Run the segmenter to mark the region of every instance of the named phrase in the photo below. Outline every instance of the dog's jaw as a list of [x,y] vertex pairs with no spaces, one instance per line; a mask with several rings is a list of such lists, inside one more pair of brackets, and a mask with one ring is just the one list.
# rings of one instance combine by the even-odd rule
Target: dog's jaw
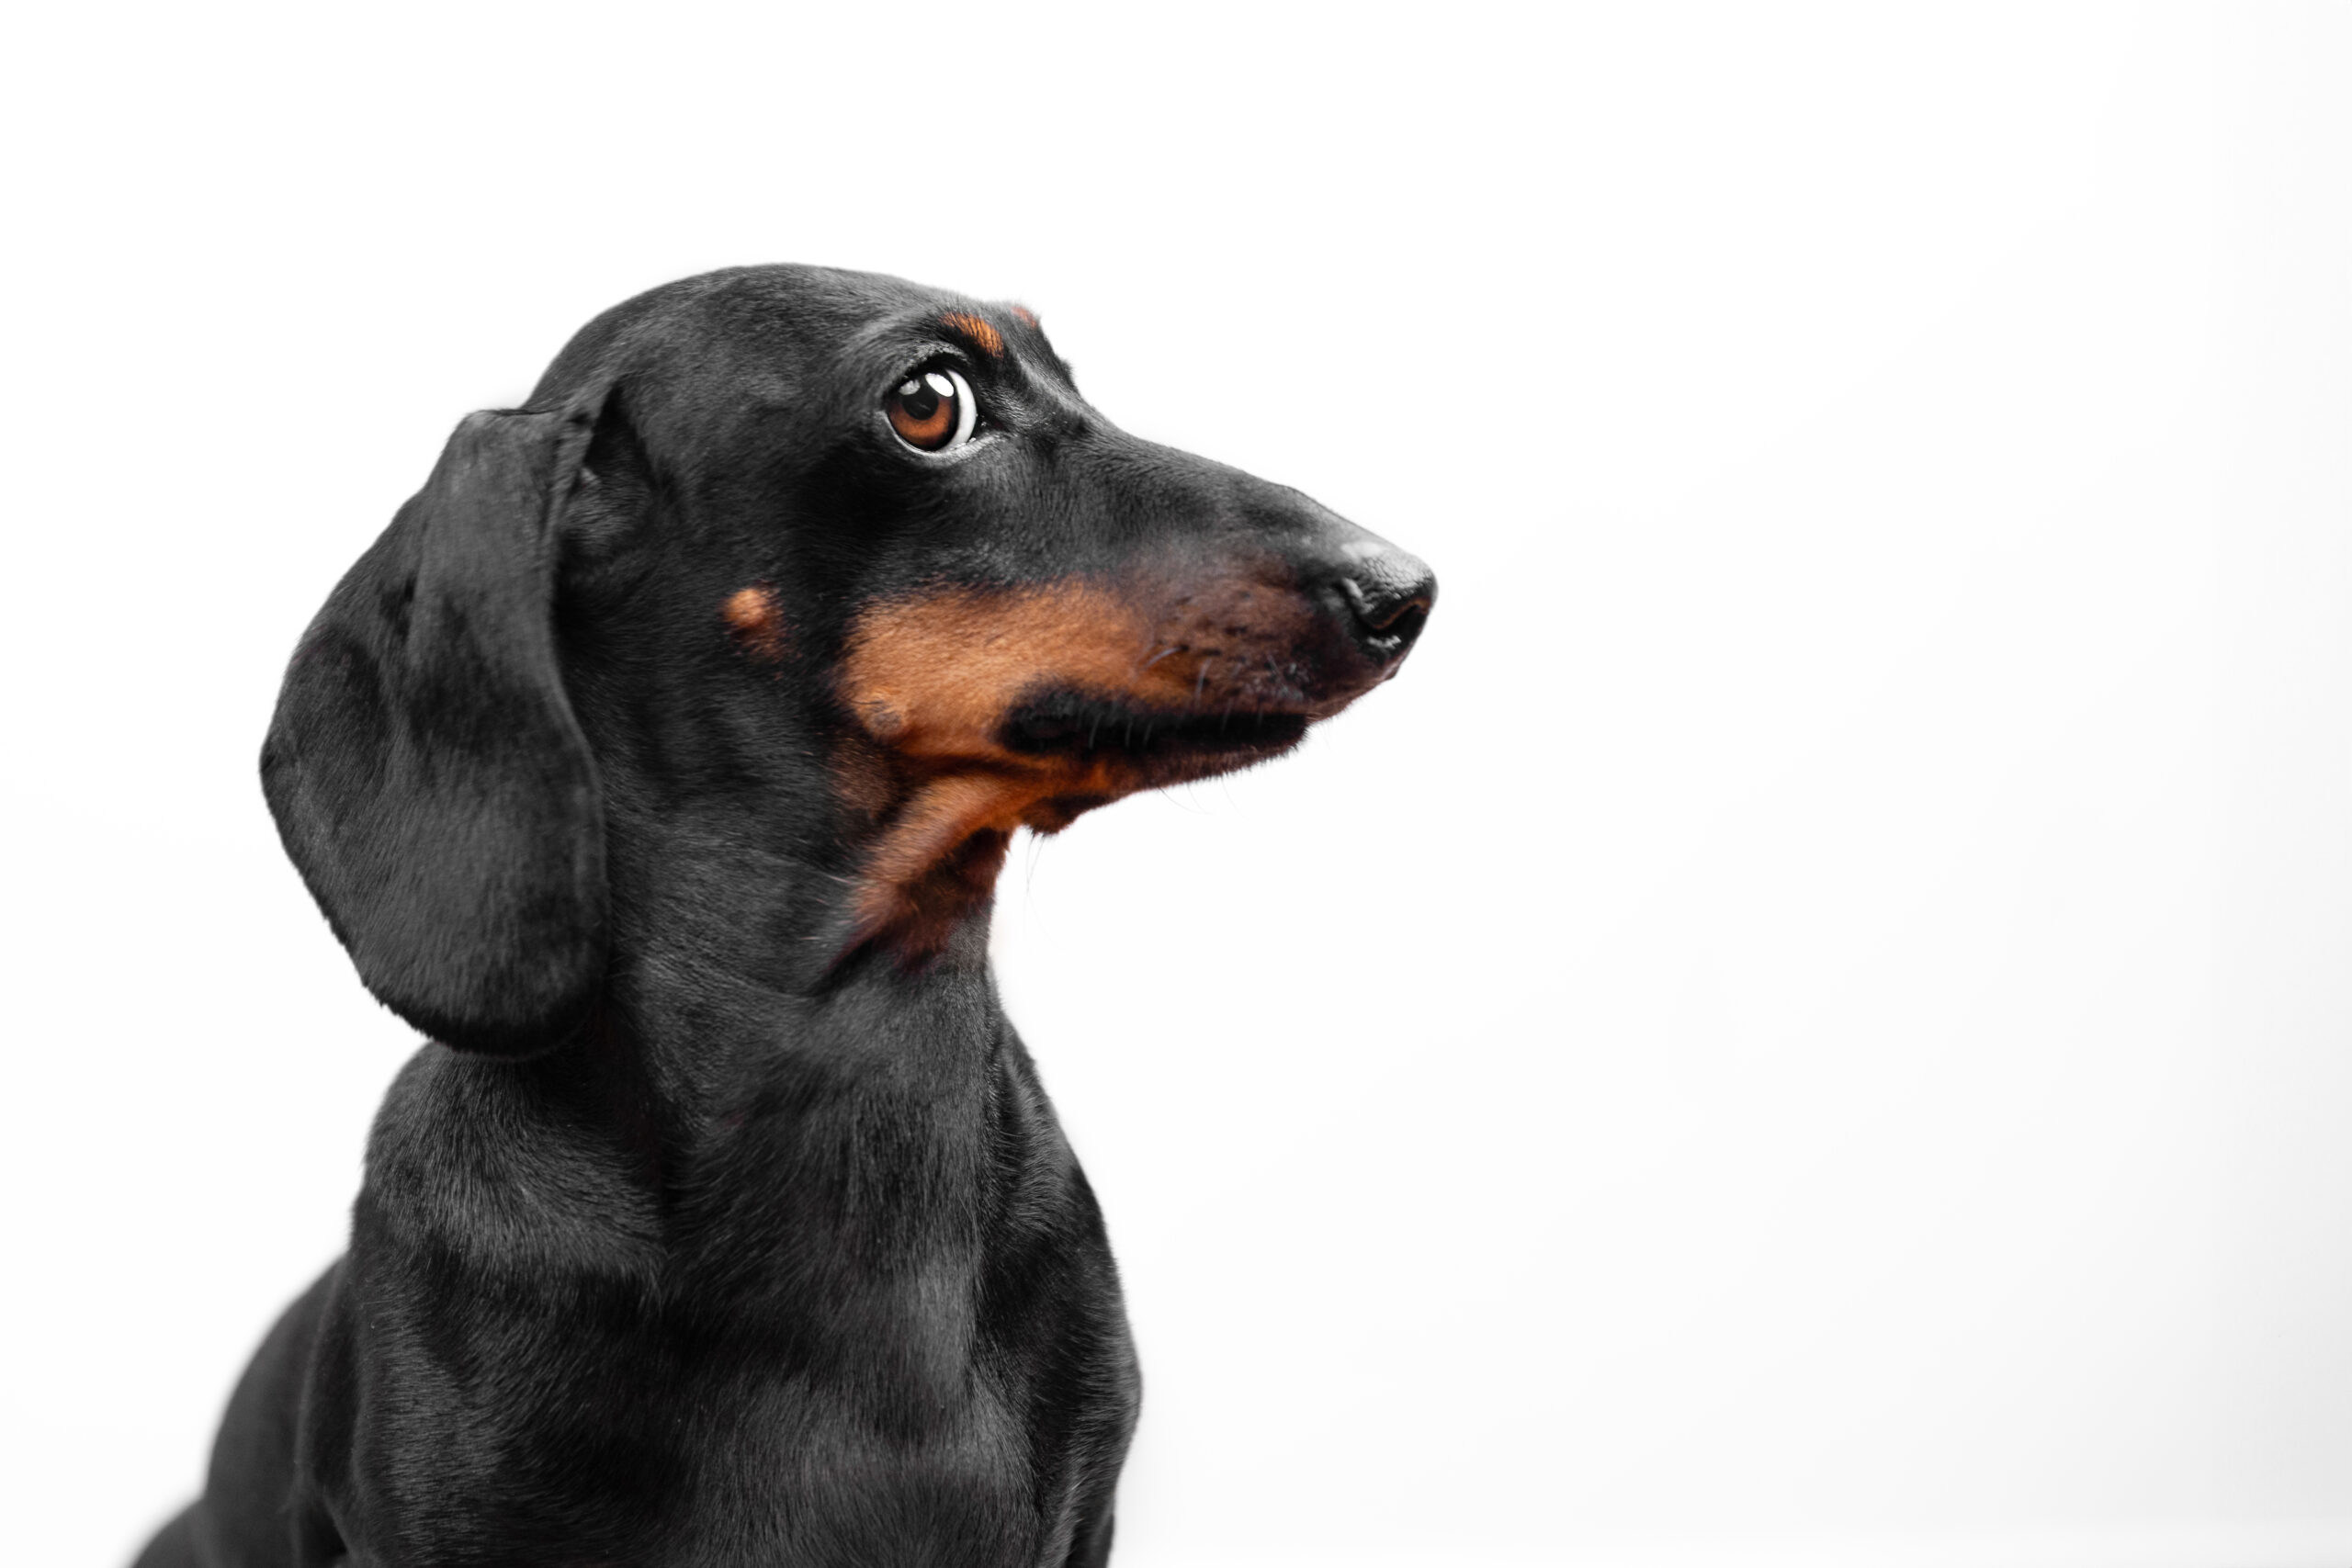
[[1190,584],[1153,579],[1114,587],[1077,579],[1012,590],[943,590],[870,606],[853,629],[839,687],[873,762],[842,775],[865,802],[886,796],[859,877],[842,952],[877,942],[910,964],[929,963],[958,923],[986,907],[1013,830],[1058,831],[1085,812],[1135,793],[1252,766],[1296,747],[1310,723],[1336,712],[1379,681],[1351,664],[1335,676],[1311,651],[1317,619],[1301,594],[1269,575],[1229,574]]

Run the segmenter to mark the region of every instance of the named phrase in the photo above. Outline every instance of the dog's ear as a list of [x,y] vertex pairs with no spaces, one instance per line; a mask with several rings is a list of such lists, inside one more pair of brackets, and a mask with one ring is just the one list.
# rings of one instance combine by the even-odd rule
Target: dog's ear
[[457,428],[428,481],[334,591],[291,660],[262,756],[263,784],[286,849],[372,994],[430,1037],[464,1049],[522,1056],[551,1047],[577,1027],[603,984],[606,892],[603,818],[595,764],[560,681],[552,621],[559,528],[596,422],[598,398],[558,412],[478,412]]

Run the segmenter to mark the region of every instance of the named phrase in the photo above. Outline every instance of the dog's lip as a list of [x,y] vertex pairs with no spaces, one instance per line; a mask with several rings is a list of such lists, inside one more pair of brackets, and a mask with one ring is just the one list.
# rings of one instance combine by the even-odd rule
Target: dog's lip
[[1035,694],[1013,706],[998,728],[997,740],[1007,751],[1021,756],[1085,760],[1110,757],[1148,763],[1159,760],[1194,763],[1229,757],[1236,763],[1270,757],[1295,746],[1317,714],[1309,709],[1287,706],[1166,707],[1067,688]]

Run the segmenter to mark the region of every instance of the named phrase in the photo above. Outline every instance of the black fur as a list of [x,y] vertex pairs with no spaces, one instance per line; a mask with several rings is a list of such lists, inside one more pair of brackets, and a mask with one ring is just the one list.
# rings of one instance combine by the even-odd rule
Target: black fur
[[[1123,792],[1266,757],[1393,671],[1434,594],[1426,570],[1293,492],[1124,435],[1081,402],[1033,319],[879,276],[763,267],[687,279],[607,312],[567,347],[524,410],[469,418],[423,491],[337,588],[294,656],[262,766],[287,848],[373,993],[433,1038],[399,1074],[373,1130],[348,1252],[272,1330],[230,1404],[203,1496],[147,1547],[141,1568],[363,1564],[791,1564],[1057,1568],[1108,1560],[1114,1484],[1138,1406],[1138,1380],[1102,1224],[986,965],[986,897],[1006,827],[974,829],[877,904],[874,871],[949,767],[900,754],[844,684],[843,662],[873,608],[1054,584],[1222,583],[1234,609],[1148,624],[1199,670],[1189,704],[1045,665],[990,719],[995,752],[967,776],[1061,766],[1071,783],[1020,819],[1048,829]],[[989,423],[974,446],[943,460],[898,443],[880,400],[910,367],[936,362],[967,375]]]

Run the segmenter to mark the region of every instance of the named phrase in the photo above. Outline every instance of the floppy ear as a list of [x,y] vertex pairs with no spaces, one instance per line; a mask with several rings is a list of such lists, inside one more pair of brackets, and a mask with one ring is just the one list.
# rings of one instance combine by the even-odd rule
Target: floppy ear
[[524,1056],[556,1044],[579,1024],[603,983],[605,904],[603,818],[595,765],[559,676],[552,620],[557,526],[578,474],[597,411],[593,404],[561,412],[474,413],[458,427],[428,481],[338,585],[304,636],[287,673],[262,758],[263,784],[286,849],[371,993],[435,1040],[469,1050]]

